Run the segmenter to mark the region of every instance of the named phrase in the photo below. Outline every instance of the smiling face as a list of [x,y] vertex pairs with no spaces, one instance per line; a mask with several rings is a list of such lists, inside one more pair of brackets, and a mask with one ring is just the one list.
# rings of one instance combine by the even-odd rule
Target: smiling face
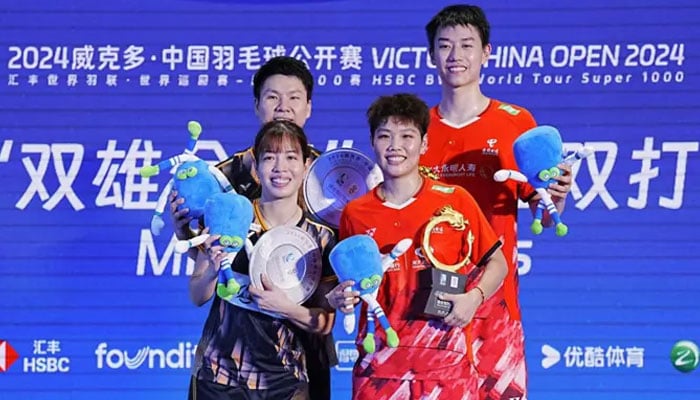
[[418,166],[420,155],[426,150],[426,142],[421,136],[421,132],[413,123],[394,117],[389,117],[384,123],[379,125],[375,131],[372,138],[372,147],[375,153],[376,160],[384,175],[385,179],[393,178],[394,179],[403,177],[418,173]]
[[433,43],[434,47],[433,59],[443,84],[455,88],[479,84],[481,65],[487,61],[491,51],[491,45],[484,46],[478,31],[471,25],[456,25],[454,26],[447,26],[438,30]]
[[261,186],[262,191],[261,195],[263,202],[292,197],[296,199],[303,182],[306,166],[301,148],[301,144],[290,135],[274,136],[261,145],[261,149],[255,163],[255,167]]
[[262,124],[275,120],[287,120],[295,123],[302,128],[311,114],[311,101],[309,100],[307,91],[303,83],[298,77],[289,75],[276,74],[269,77],[264,81],[260,91],[260,98],[255,103],[255,112]]

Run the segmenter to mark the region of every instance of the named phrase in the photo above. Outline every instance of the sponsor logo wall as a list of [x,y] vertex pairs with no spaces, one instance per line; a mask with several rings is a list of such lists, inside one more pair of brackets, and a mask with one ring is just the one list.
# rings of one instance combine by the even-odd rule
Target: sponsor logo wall
[[[182,151],[188,120],[199,120],[204,128],[196,154],[212,163],[250,144],[257,129],[250,78],[263,62],[276,55],[290,55],[305,60],[315,77],[312,117],[306,130],[317,148],[354,147],[370,155],[364,109],[380,94],[414,92],[434,106],[440,97],[439,78],[429,57],[423,26],[445,2],[410,2],[399,7],[390,2],[332,1],[186,1],[118,2],[5,0],[0,18],[0,213],[0,290],[4,295],[0,320],[0,399],[181,398],[185,396],[194,353],[209,305],[197,309],[188,300],[187,279],[194,265],[175,251],[170,220],[161,236],[151,235],[148,224],[168,174],[143,179],[136,169]],[[519,2],[483,2],[492,24],[493,53],[482,73],[482,89],[487,95],[529,108],[539,123],[558,126],[569,149],[590,144],[597,152],[575,167],[575,180],[564,217],[571,231],[561,239],[548,230],[538,237],[529,233],[530,216],[523,212],[518,255],[531,399],[687,399],[699,395],[700,279],[695,222],[700,220],[700,28],[700,8],[690,0],[630,2],[620,0],[558,3],[534,0]],[[340,364],[333,372],[334,399],[349,399],[351,368],[358,351],[339,325],[335,331]],[[479,165],[443,165],[442,173],[483,173]],[[483,143],[485,153],[498,154],[498,142]]]

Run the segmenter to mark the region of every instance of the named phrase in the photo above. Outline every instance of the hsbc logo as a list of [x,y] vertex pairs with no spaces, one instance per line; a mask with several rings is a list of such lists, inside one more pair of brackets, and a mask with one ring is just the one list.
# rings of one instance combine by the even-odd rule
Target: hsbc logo
[[6,340],[0,340],[0,372],[4,372],[8,370],[12,365],[19,357],[18,353],[15,350]]
[[148,346],[144,346],[140,348],[131,350],[126,350],[114,348],[108,348],[108,343],[102,342],[97,347],[95,351],[96,361],[96,367],[99,369],[118,369],[125,368],[131,370],[138,369],[142,367],[150,369],[178,369],[191,368],[197,345],[193,345],[189,342],[179,342],[177,346],[169,349],[155,348]]

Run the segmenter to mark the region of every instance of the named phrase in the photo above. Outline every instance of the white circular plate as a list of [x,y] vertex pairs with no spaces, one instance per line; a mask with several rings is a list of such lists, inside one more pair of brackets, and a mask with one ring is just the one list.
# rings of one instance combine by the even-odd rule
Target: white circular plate
[[338,148],[321,154],[311,165],[305,179],[303,191],[306,204],[310,212],[316,216],[319,220],[333,227],[338,228],[342,210],[348,202],[367,193],[384,180],[381,170],[371,159],[355,149],[345,148]]
[[272,282],[283,290],[291,301],[301,305],[311,296],[318,286],[322,272],[322,254],[315,240],[305,231],[297,227],[282,226],[271,229],[262,235],[253,248],[250,260],[249,273],[252,284],[258,288],[262,288],[261,274],[266,273]]

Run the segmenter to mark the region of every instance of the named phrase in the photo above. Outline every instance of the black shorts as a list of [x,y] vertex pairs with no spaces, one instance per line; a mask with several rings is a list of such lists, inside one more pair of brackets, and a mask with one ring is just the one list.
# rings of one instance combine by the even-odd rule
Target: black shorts
[[307,371],[309,382],[308,387],[310,400],[330,400],[331,396],[331,372],[329,367],[314,361],[309,361],[307,365]]
[[301,382],[277,389],[259,390],[253,390],[243,387],[234,387],[203,380],[199,380],[192,376],[190,383],[188,398],[190,400],[308,400],[309,396],[307,383]]
[[330,400],[331,396],[331,367],[337,365],[338,362],[335,350],[335,343],[332,334],[326,335],[317,335],[299,331],[298,334],[303,344],[306,355],[306,365],[309,385],[310,400]]

